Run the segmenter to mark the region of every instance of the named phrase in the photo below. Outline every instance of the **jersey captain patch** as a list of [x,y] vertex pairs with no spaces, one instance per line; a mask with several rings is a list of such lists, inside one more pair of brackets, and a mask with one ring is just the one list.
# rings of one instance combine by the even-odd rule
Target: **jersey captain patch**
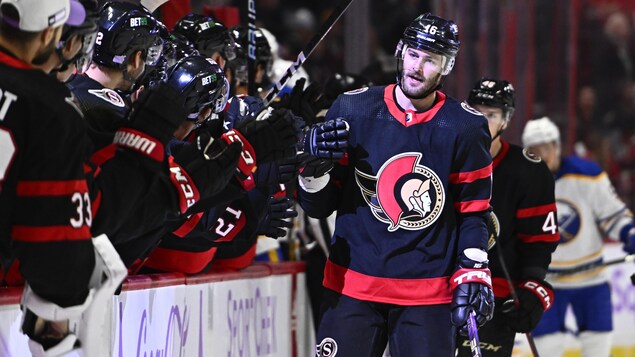
[[118,107],[125,107],[125,102],[118,93],[111,89],[105,88],[101,89],[89,89],[88,92]]
[[356,168],[356,181],[365,200],[371,209],[374,216],[380,221],[388,224],[388,231],[393,232],[400,228],[408,230],[418,230],[426,228],[435,222],[441,214],[445,200],[445,193],[441,181],[434,171],[427,167],[420,164],[421,154],[414,152],[408,152],[394,156],[385,162],[379,170],[376,177],[365,173]]

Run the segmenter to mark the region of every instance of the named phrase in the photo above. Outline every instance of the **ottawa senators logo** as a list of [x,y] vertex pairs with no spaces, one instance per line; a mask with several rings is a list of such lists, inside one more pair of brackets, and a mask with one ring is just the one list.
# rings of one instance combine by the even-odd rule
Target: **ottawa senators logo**
[[408,230],[419,230],[427,227],[434,223],[440,215],[444,206],[445,194],[441,181],[434,171],[427,167],[420,164],[421,153],[409,152],[397,155],[387,160],[379,170],[376,177],[360,171],[356,169],[356,181],[365,200],[371,209],[374,216],[380,221],[388,224],[388,231],[393,232],[400,228]]

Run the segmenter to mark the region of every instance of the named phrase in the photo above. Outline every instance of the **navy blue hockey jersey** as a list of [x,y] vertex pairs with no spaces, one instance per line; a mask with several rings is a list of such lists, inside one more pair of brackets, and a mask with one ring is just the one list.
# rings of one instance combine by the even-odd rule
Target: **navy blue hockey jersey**
[[426,111],[418,112],[400,109],[394,96],[395,84],[385,87],[372,87],[345,93],[338,98],[328,112],[326,119],[344,118],[350,125],[348,164],[342,177],[332,179],[328,187],[316,193],[299,192],[299,201],[309,215],[320,217],[337,210],[336,228],[330,245],[331,253],[325,269],[324,285],[328,288],[357,299],[403,305],[443,304],[452,301],[449,277],[456,268],[456,257],[466,248],[487,248],[487,234],[484,215],[490,204],[492,160],[489,151],[490,136],[486,119],[470,107],[438,92],[435,104]]

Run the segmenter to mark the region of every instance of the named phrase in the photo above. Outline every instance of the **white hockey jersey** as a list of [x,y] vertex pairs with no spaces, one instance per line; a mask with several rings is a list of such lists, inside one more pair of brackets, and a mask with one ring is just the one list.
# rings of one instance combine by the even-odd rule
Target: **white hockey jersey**
[[[560,243],[552,256],[552,261],[549,269],[551,273],[591,264],[602,260],[603,244],[604,237],[619,241],[621,231],[628,226],[632,227],[633,220],[631,212],[617,196],[605,172],[594,162],[574,156],[570,156],[563,159],[561,167],[556,176],[555,192],[559,227],[561,238]],[[603,273],[601,267],[570,275],[557,276],[549,274],[547,279],[555,288],[573,288],[591,286],[607,281],[607,277]]]

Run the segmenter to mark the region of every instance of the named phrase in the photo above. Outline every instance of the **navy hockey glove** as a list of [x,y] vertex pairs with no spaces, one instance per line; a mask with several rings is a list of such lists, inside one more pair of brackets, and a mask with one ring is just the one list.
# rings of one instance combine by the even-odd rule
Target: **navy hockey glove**
[[240,143],[235,142],[228,145],[222,140],[216,140],[207,135],[200,135],[193,143],[182,148],[170,161],[170,178],[179,197],[179,211],[183,213],[200,199],[216,194],[225,188],[232,177],[235,173],[242,147]]
[[279,238],[287,235],[287,229],[291,228],[293,224],[288,218],[297,217],[298,213],[294,208],[294,204],[292,200],[286,197],[270,197],[267,203],[267,212],[258,230],[258,234],[264,235],[273,238]]
[[304,167],[301,171],[300,175],[303,177],[321,177],[325,175],[331,171],[334,168],[333,161],[314,157],[312,157],[306,162]]
[[545,281],[537,279],[535,280],[527,280],[518,285],[515,289],[519,301],[517,306],[511,295],[502,307],[504,321],[514,332],[523,333],[531,332],[536,326],[544,314],[551,306],[554,300],[554,294],[551,285]]
[[345,155],[349,137],[349,126],[347,122],[341,118],[335,119],[313,125],[304,135],[302,145],[304,152],[314,157],[329,159],[342,159]]
[[303,118],[307,126],[312,126],[316,121],[316,115],[322,110],[327,108],[327,102],[326,98],[321,92],[318,84],[314,82],[304,89],[304,86],[306,82],[306,78],[300,78],[295,84],[292,90],[289,94],[285,94],[279,102],[274,102],[273,105],[276,108],[285,108],[290,109],[294,114]]
[[492,318],[494,310],[494,297],[491,284],[491,274],[487,266],[486,253],[476,248],[471,249],[466,249],[459,257],[459,268],[450,279],[450,283],[453,290],[453,296],[451,306],[451,321],[453,325],[457,327],[461,335],[467,336],[467,319],[470,312],[474,311],[476,315],[476,321],[479,327]]
[[635,229],[632,224],[627,224],[620,232],[620,240],[624,243],[623,250],[629,254],[635,254]]
[[282,184],[287,185],[296,179],[306,160],[306,155],[300,154],[288,159],[281,160],[280,162],[276,162],[259,165],[256,172],[254,174],[256,185],[260,187],[273,187]]
[[235,130],[242,134],[254,149],[257,162],[262,163],[276,161],[292,157],[296,154],[295,142],[300,129],[293,116],[289,110],[283,109],[279,109],[265,108],[258,114],[256,118],[250,117],[235,125]]
[[174,131],[184,120],[187,114],[184,108],[184,100],[177,91],[167,84],[162,84],[142,92],[139,99],[135,102],[128,116],[131,128],[122,128],[117,131],[114,138],[114,143],[121,147],[127,148],[149,157],[161,163],[165,157],[164,147],[173,136]]

